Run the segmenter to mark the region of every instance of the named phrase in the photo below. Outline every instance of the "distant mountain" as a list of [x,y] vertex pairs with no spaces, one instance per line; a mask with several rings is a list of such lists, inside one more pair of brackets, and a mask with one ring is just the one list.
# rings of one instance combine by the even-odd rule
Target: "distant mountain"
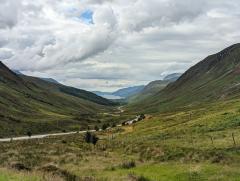
[[169,81],[173,81],[172,82],[177,80],[182,74],[180,73],[172,73],[174,74],[170,74],[163,78],[165,79],[162,80],[168,81],[171,80]]
[[54,83],[37,78],[24,75],[17,74],[11,70],[0,61],[0,136],[15,134],[13,135],[24,134],[30,130],[33,134],[47,132],[65,129],[72,129],[78,127],[83,127],[94,123],[99,112],[109,110],[115,103],[87,91]]
[[182,108],[185,106],[191,106],[204,103],[211,103],[212,101],[216,101],[230,99],[240,97],[240,44],[235,44],[215,54],[209,56],[189,69],[175,82],[169,85],[161,91],[156,94],[152,96],[146,101],[142,102],[138,102],[137,104],[129,106],[129,109],[147,112],[157,112],[171,109]]
[[181,75],[180,73],[173,73],[175,74],[170,74],[165,77],[164,78],[163,80],[159,80],[153,81],[146,85],[142,91],[141,91],[137,94],[133,96],[129,99],[129,102],[138,102],[142,101],[147,98],[150,97],[159,92],[167,86],[168,84],[173,82],[177,80]]
[[22,74],[19,70],[12,70],[13,72],[19,75],[23,75]]
[[139,93],[140,92],[144,89],[144,85],[139,85],[141,86],[136,86],[120,89],[114,92],[106,92],[96,91],[92,92],[94,93],[105,98],[110,99],[124,99]]
[[136,94],[143,90],[145,86],[143,85],[139,85],[141,86],[135,86],[126,88],[120,89],[115,92],[113,92],[113,95],[126,98]]
[[48,82],[59,84],[61,84],[59,82],[52,78],[39,78]]
[[[52,83],[61,84],[59,82],[52,78],[45,78],[39,77],[41,79]],[[19,75],[24,75],[21,71],[17,70],[12,70],[13,72]]]

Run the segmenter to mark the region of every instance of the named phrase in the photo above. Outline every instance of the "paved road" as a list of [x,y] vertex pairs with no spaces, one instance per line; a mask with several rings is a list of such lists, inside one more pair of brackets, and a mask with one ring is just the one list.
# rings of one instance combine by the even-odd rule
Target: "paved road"
[[[85,133],[88,131],[78,131],[80,132],[74,131],[76,132],[72,132],[58,133],[47,134],[37,135],[32,135],[31,137],[27,136],[18,137],[6,138],[0,138],[0,142],[7,142],[21,140],[37,139],[41,139],[47,137],[54,136],[58,136],[67,135],[79,133]],[[119,113],[125,112],[124,111],[124,109],[123,111],[122,106],[120,106],[119,108],[118,106]],[[91,132],[95,132],[97,130],[88,130]],[[122,125],[120,124],[118,125],[117,126],[117,127],[121,127]],[[111,129],[111,127],[109,127],[105,130],[107,130]],[[133,124],[133,122],[132,122],[127,125],[129,125]],[[100,130],[101,132],[101,129]]]
[[[58,133],[46,134],[38,135],[34,135],[30,137],[28,136],[17,137],[9,138],[4,138],[0,139],[0,142],[9,142],[14,140],[14,141],[18,140],[22,140],[37,139],[41,139],[47,137],[54,136],[58,136],[67,135],[79,133],[85,133],[88,131],[80,131],[78,132],[74,131],[76,132],[72,132]],[[91,132],[95,132],[95,130],[88,130]]]

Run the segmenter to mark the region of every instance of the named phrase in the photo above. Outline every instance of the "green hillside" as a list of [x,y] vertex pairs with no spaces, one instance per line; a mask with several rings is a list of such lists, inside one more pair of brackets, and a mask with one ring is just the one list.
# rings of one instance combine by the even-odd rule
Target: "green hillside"
[[[83,134],[76,134],[57,137],[51,137],[38,140],[16,141],[1,144],[0,167],[15,168],[17,163],[30,170],[28,177],[32,178],[36,177],[40,179],[46,173],[66,178],[62,180],[81,180],[132,181],[134,180],[139,181],[144,180],[151,181],[200,181],[204,180],[217,181],[238,181],[240,176],[239,164],[240,158],[239,150],[240,142],[239,126],[240,124],[240,106],[239,99],[230,101],[223,101],[193,108],[184,110],[157,114],[133,125],[121,127],[116,127],[110,130],[95,133],[100,138],[96,145],[85,143]],[[0,170],[0,176],[7,178],[13,175],[12,180],[21,180],[21,177],[12,171]]]
[[[21,141],[14,141],[0,144],[0,170],[0,178],[8,179],[12,175],[12,180],[19,180],[23,177],[31,179],[49,180],[43,177],[43,174],[53,175],[56,179],[71,180],[147,181],[200,181],[204,180],[217,181],[238,181],[240,177],[240,156],[239,152],[240,144],[240,100],[238,87],[240,79],[238,74],[240,46],[234,45],[214,55],[208,57],[184,73],[178,80],[159,91],[159,87],[152,86],[150,90],[155,87],[157,92],[143,101],[121,108],[129,110],[119,113],[122,117],[116,118],[120,121],[130,113],[134,116],[143,112],[147,112],[145,119],[131,125],[115,126],[104,131],[98,131],[94,133],[99,139],[95,146],[86,142],[85,134],[76,134]],[[17,83],[19,79],[36,91],[30,84],[36,85],[38,91],[46,93],[47,87],[52,91],[47,91],[50,95],[45,101],[52,103],[52,98],[58,99],[55,104],[48,107],[43,103],[36,104],[36,100],[29,99],[31,103],[37,110],[41,106],[44,111],[51,111],[52,117],[68,116],[73,117],[68,113],[75,109],[71,107],[63,109],[59,104],[65,104],[69,106],[72,101],[77,100],[76,104],[85,103],[89,106],[89,101],[79,98],[75,90],[64,92],[56,85],[43,82],[31,77],[16,77],[10,74],[7,88]],[[91,102],[92,110],[97,107],[107,112],[106,107]],[[24,169],[29,171],[28,176],[24,175]],[[27,87],[23,87],[21,90],[28,91]],[[90,112],[91,110],[82,109],[86,112]],[[65,102],[60,102],[64,96]],[[21,164],[22,168],[16,167]],[[35,115],[35,111],[30,114]],[[109,112],[106,114],[115,114]],[[100,118],[96,116],[95,120]]]
[[109,111],[114,104],[108,100],[86,91],[70,87],[45,81],[41,79],[22,75],[17,75],[2,63],[0,63],[0,136],[13,135],[21,135],[30,130],[35,134],[45,132],[68,129],[82,128],[97,122],[98,113]]
[[216,54],[209,56],[199,63],[192,67],[187,71],[175,82],[169,85],[164,89],[160,91],[155,95],[148,98],[148,99],[136,104],[129,105],[129,110],[136,111],[136,110],[144,112],[153,112],[166,111],[179,108],[196,105],[208,102],[222,100],[226,100],[232,98],[239,97],[240,93],[240,70],[239,72],[240,64],[240,44],[236,44],[231,46]]
[[135,103],[143,101],[156,94],[161,90],[165,88],[171,81],[167,80],[155,80],[157,81],[153,81],[146,85],[142,91],[136,95],[132,96],[128,99],[129,103]]

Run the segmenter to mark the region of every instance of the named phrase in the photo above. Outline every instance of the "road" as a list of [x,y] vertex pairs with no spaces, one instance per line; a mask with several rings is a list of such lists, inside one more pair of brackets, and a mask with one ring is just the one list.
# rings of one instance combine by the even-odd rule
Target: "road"
[[123,113],[124,111],[123,106],[119,106],[117,109],[119,110],[119,113]]
[[[76,131],[72,132],[56,133],[47,134],[35,135],[30,136],[32,137],[26,136],[19,137],[5,138],[0,138],[0,142],[7,142],[14,141],[25,140],[36,139],[40,139],[53,136],[57,136],[68,135],[79,133],[85,133],[88,131],[86,130],[84,131]],[[119,113],[123,113],[125,111],[121,108],[123,107],[121,105],[119,108],[118,106]],[[90,132],[94,132],[97,130],[87,130]],[[117,127],[121,127],[122,125],[120,124],[118,125],[117,126]],[[107,130],[111,129],[111,127],[109,127],[105,130]],[[133,122],[129,124],[128,125],[134,124],[133,123]]]
[[114,116],[120,116],[122,112],[123,113],[125,110],[124,111],[123,106],[119,106],[119,108],[118,106],[116,112],[110,113],[107,112],[103,113],[102,114]]
[[[76,132],[72,132],[58,133],[46,134],[38,135],[34,135],[30,137],[28,136],[17,137],[9,138],[4,138],[0,139],[0,142],[7,142],[21,140],[37,139],[41,139],[46,137],[57,136],[67,135],[79,133],[85,133],[88,131],[78,131],[80,132],[74,131]],[[88,130],[91,132],[95,132],[97,130]]]

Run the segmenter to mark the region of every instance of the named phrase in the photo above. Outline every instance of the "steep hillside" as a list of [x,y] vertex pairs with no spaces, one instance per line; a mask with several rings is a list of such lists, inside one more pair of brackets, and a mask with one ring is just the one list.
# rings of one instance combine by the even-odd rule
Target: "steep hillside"
[[155,80],[157,81],[153,81],[146,85],[142,91],[135,95],[130,97],[128,101],[130,103],[135,103],[143,101],[148,98],[154,95],[166,87],[171,81],[163,80]]
[[174,74],[170,74],[165,77],[164,78],[163,80],[167,81],[168,80],[172,81],[172,82],[177,80],[182,74],[180,73],[172,73]]
[[17,75],[2,63],[0,61],[0,135],[11,135],[25,134],[27,130],[37,133],[68,129],[87,127],[88,123],[90,125],[97,121],[97,117],[99,112],[108,110],[114,104],[108,100],[86,91],[66,86],[45,81],[41,79],[22,75]]
[[200,104],[207,101],[215,101],[233,98],[240,96],[240,44],[236,44],[231,46],[216,54],[209,56],[188,70],[175,82],[169,85],[164,89],[155,95],[149,98],[147,101],[138,103],[138,104],[129,106],[130,110],[138,109],[138,111],[153,112],[166,111],[175,108],[181,108],[185,106]]
[[95,94],[94,93],[72,87],[67,86],[57,83],[47,80],[40,78],[22,75],[20,75],[20,77],[29,83],[33,83],[37,85],[41,88],[47,90],[49,90],[49,88],[51,88],[50,90],[55,92],[61,93],[72,96],[90,101],[101,105],[104,105],[111,106],[115,104],[109,100],[106,99]]
[[165,77],[164,78],[163,80],[159,80],[153,81],[146,85],[142,91],[135,95],[129,98],[129,102],[132,103],[140,102],[146,99],[150,98],[166,87],[168,84],[173,82],[177,80],[181,75],[180,73],[173,73],[175,74],[170,74]]

